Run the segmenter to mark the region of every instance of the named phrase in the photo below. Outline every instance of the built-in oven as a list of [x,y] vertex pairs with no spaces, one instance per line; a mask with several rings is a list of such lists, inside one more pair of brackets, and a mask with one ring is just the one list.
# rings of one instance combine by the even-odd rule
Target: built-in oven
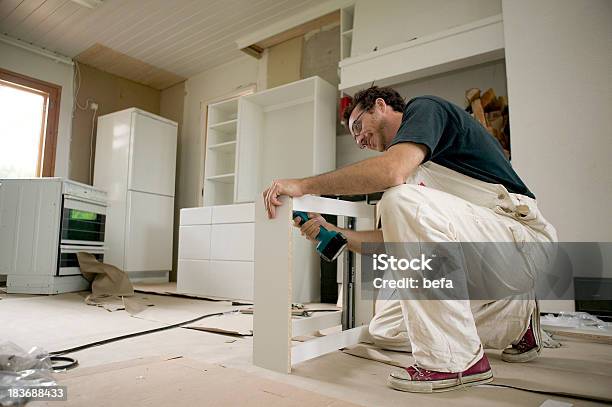
[[57,275],[62,276],[81,274],[76,253],[81,252],[86,252],[95,256],[98,261],[103,262],[104,254],[106,207],[104,203],[81,196],[75,196],[64,194],[63,199],[60,232],[60,240]]

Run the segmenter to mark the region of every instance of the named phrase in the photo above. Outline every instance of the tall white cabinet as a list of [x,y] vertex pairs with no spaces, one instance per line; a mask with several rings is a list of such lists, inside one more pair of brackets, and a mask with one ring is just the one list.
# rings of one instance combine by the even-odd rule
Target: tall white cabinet
[[94,186],[107,191],[109,204],[107,211],[106,230],[107,253],[104,261],[129,273],[131,279],[146,279],[150,281],[167,281],[172,265],[172,241],[177,139],[177,123],[134,107],[99,117],[98,121],[94,178]]
[[[238,98],[210,105],[208,112],[203,199],[204,207],[182,209],[179,232],[178,274],[177,289],[181,292],[209,296],[253,300],[254,240],[254,202],[273,179],[305,177],[333,170],[335,165],[336,88],[317,76],[306,79]],[[318,300],[320,296],[319,260],[312,243],[301,237],[297,228],[293,237],[295,278],[293,282],[294,302],[304,302]]]

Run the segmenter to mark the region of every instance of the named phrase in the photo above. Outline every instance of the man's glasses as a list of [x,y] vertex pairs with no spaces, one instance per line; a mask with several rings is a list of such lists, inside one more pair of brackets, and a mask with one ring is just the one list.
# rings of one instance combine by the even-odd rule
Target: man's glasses
[[352,127],[351,125],[351,130],[356,143],[358,144],[360,148],[364,148],[365,146],[360,143],[357,139],[362,130],[362,123],[360,119],[362,115],[367,111],[363,110],[357,117],[353,122]]

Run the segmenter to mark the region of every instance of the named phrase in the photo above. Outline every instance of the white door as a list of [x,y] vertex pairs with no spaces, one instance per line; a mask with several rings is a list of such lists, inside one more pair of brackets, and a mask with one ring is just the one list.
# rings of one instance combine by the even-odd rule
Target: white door
[[171,270],[172,262],[173,217],[174,198],[170,197],[133,191],[128,191],[127,197],[128,215],[126,222],[125,271],[129,272],[142,271],[162,271]]
[[136,191],[153,193],[169,196],[174,196],[175,188],[177,129],[175,125],[136,112],[132,114],[133,131],[130,143],[130,155],[128,189]]

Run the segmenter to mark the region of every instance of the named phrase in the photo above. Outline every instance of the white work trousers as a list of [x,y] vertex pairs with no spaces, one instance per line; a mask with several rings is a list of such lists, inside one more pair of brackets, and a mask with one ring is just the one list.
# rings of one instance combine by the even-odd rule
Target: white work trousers
[[[431,162],[422,165],[408,183],[387,190],[379,203],[378,210],[385,242],[515,242],[518,251],[528,242],[556,242],[556,231],[543,217],[537,207],[536,201],[523,195],[509,193],[503,185],[482,182],[439,165]],[[539,271],[549,265],[554,255],[551,251],[538,250],[530,246],[524,263],[509,267],[500,260],[497,274],[493,265],[494,280],[502,293],[506,288],[509,297],[493,301],[447,300],[399,300],[404,320],[399,319],[392,302],[375,317],[374,328],[370,330],[376,342],[392,349],[404,339],[404,326],[418,367],[443,372],[462,372],[483,357],[483,346],[501,349],[518,340],[526,330],[535,307],[533,296],[534,281]],[[471,275],[471,280],[479,277]]]

